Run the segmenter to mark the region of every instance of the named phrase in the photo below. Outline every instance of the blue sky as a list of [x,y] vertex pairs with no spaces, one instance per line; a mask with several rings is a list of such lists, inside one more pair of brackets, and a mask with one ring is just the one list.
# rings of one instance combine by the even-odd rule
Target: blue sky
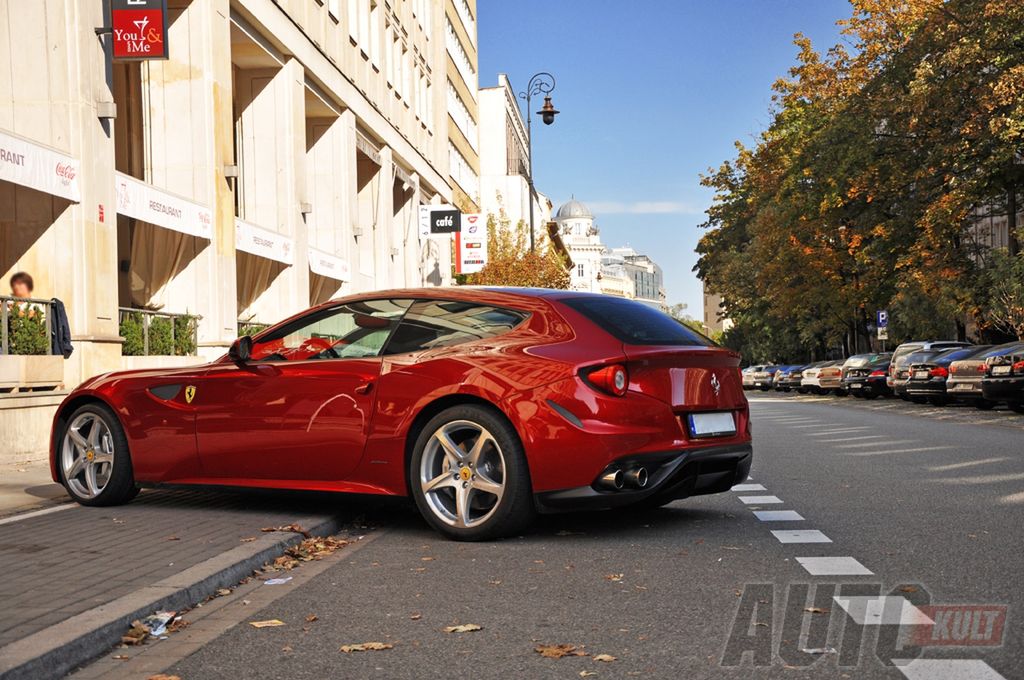
[[699,174],[733,156],[735,139],[750,143],[769,121],[771,84],[795,62],[794,32],[805,32],[821,50],[839,39],[836,20],[850,16],[848,0],[478,0],[480,87],[495,86],[498,73],[507,73],[518,92],[536,71],[549,71],[558,79],[552,100],[561,113],[553,127],[534,126],[535,179],[538,190],[548,194],[557,206],[574,194],[595,212],[604,243],[611,246],[629,245],[654,257],[665,270],[669,303],[686,302],[689,315],[702,318],[700,284],[691,270],[696,260],[694,249],[711,195],[699,185]]

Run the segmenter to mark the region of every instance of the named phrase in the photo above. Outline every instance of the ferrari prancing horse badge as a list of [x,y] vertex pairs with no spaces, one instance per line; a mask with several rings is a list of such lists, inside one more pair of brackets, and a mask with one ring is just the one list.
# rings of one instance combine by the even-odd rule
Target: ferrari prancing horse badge
[[185,400],[187,404],[191,404],[194,398],[196,391],[196,387],[191,385],[185,387]]

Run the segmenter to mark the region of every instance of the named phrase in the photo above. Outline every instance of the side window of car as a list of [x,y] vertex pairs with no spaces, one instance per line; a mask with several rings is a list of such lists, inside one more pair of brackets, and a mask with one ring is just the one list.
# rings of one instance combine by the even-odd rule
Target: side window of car
[[476,303],[458,301],[422,300],[412,305],[389,341],[384,353],[388,355],[408,353],[451,346],[497,336],[512,330],[526,319],[528,314],[514,310]]
[[253,361],[269,362],[302,361],[370,357],[378,355],[413,300],[384,300],[359,301],[317,310],[263,335],[254,344],[251,354]]

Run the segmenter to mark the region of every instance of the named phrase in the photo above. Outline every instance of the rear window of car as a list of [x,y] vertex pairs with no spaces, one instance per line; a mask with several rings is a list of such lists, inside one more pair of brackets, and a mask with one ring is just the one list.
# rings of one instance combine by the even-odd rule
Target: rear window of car
[[421,300],[412,304],[389,340],[384,353],[390,355],[416,352],[456,345],[497,336],[512,330],[528,317],[528,313],[488,305],[459,301]]
[[639,345],[671,345],[714,346],[714,342],[670,316],[647,305],[626,299],[599,297],[579,297],[560,300],[562,303],[587,317],[591,321],[623,343]]

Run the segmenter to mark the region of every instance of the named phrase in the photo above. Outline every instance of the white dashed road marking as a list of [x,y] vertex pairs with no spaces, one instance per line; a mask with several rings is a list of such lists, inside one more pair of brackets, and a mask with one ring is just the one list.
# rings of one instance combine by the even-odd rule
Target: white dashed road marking
[[[864,442],[860,443],[846,444],[837,445],[833,448],[840,449],[862,448],[867,447],[875,447],[879,445],[879,442]],[[919,443],[912,440],[895,440],[891,441],[886,441],[884,445],[888,446],[898,444],[908,444]]]
[[853,441],[875,439],[886,438],[886,435],[862,435],[864,436],[843,437],[832,439],[821,439],[820,441],[829,443],[836,442],[849,442]]
[[739,484],[732,487],[732,491],[741,492],[762,491],[766,490],[764,486],[760,484]]
[[829,557],[796,557],[797,562],[801,564],[810,575],[817,576],[845,576],[872,575],[873,573],[852,557],[845,557],[831,556]]
[[781,504],[783,501],[776,496],[772,495],[767,495],[765,496],[752,496],[740,497],[740,499],[744,504],[749,505],[774,504]]
[[893,663],[908,680],[1004,680],[1006,679],[982,660],[930,659],[901,660],[894,659]]
[[809,543],[831,543],[832,541],[824,534],[818,530],[774,530],[770,532],[782,543],[786,544]]
[[936,447],[924,447],[901,449],[883,450],[864,452],[843,452],[848,455],[861,456],[872,456],[892,454],[945,450],[955,448],[951,446],[938,446]]
[[910,626],[935,624],[933,620],[912,604],[906,598],[895,596],[855,596],[851,597],[833,596],[834,601],[859,625],[903,625]]
[[778,510],[776,511],[754,511],[753,513],[757,519],[764,522],[779,521],[801,521],[805,519],[800,514],[795,511],[789,510]]

